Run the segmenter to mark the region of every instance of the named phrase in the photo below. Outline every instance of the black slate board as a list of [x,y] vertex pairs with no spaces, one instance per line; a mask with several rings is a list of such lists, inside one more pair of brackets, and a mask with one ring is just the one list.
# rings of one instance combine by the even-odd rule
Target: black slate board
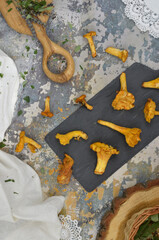
[[[58,156],[62,159],[64,158],[64,153],[69,154],[74,160],[73,175],[85,189],[86,191],[90,192],[92,191],[136,154],[159,135],[159,116],[155,117],[149,125],[145,120],[143,112],[144,106],[148,98],[152,98],[156,102],[158,111],[159,109],[159,90],[155,89],[147,89],[141,87],[142,82],[149,81],[158,77],[159,75],[159,70],[155,71],[139,63],[135,63],[126,70],[127,82],[128,91],[135,95],[135,108],[129,111],[114,111],[111,104],[116,95],[116,91],[120,90],[120,85],[119,76],[87,102],[94,107],[93,111],[89,111],[85,107],[81,107],[68,118],[46,136],[45,140]],[[117,148],[121,153],[118,155],[113,155],[109,161],[105,173],[101,176],[95,175],[94,171],[96,164],[96,153],[90,149],[90,145],[97,140]],[[142,128],[141,141],[133,148],[129,147],[126,143],[123,135],[107,127],[102,126],[97,123],[98,119],[109,121],[121,126]],[[71,140],[70,144],[65,146],[60,145],[59,140],[54,137],[58,133],[64,134],[74,130],[81,130],[88,134],[88,141],[82,140],[81,141]]]

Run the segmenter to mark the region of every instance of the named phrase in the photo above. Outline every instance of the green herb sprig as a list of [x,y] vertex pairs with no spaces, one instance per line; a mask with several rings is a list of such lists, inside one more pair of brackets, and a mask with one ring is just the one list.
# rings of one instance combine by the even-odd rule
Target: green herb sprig
[[155,215],[150,216],[140,227],[134,239],[135,240],[155,240],[159,239],[157,228],[159,231],[159,214],[155,214]]

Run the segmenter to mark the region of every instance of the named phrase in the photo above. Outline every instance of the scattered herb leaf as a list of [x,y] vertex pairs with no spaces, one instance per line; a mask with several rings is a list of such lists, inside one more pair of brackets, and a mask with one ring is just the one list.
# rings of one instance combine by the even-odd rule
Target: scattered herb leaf
[[5,180],[5,182],[15,182],[15,180],[13,179],[9,179]]
[[14,192],[12,193],[16,194],[18,194],[20,193]]
[[34,50],[34,54],[37,54],[37,50],[38,49]]
[[32,84],[31,87],[33,90],[35,88]]
[[67,43],[69,40],[67,38],[61,43],[63,44]]
[[40,168],[42,169],[40,170],[42,174],[45,174],[45,169],[44,168]]
[[0,142],[0,149],[1,149],[6,146],[3,142]]
[[0,77],[3,78],[4,74],[0,73]]
[[75,47],[75,52],[77,53],[81,50],[81,46],[79,45]]
[[24,73],[25,75],[28,74],[28,71],[25,71]]
[[19,111],[18,112],[18,116],[19,116],[24,112],[21,110]]
[[25,46],[25,47],[27,51],[27,53],[30,49],[30,47],[29,46]]
[[6,1],[9,6],[12,2],[12,0],[8,0]]
[[84,70],[82,66],[80,65],[81,70]]
[[68,24],[71,30],[73,27],[73,26],[69,21]]
[[27,83],[26,79],[23,83],[23,89],[26,85]]
[[30,98],[31,97],[27,96],[23,98],[25,101],[29,103],[30,102]]
[[12,9],[11,7],[8,11],[8,12],[12,11]]
[[25,76],[21,71],[20,73],[21,79],[22,77],[25,81]]

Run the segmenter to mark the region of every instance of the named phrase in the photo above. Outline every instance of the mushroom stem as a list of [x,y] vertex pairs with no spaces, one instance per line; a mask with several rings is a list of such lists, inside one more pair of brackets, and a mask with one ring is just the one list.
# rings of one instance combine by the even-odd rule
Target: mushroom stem
[[96,50],[93,40],[93,36],[96,36],[96,32],[92,31],[88,33],[83,36],[83,37],[87,39],[90,46],[91,51],[93,59],[95,56],[96,58]]
[[85,100],[83,104],[84,106],[85,104],[85,107],[89,110],[93,110],[93,106],[89,105]]
[[88,38],[87,36],[88,43],[89,43],[92,55],[93,58],[96,57],[96,49],[94,44],[93,39],[92,37]]
[[86,102],[85,97],[86,99],[86,95],[82,95],[75,100],[76,103],[80,103],[84,106],[89,110],[93,110],[93,106],[90,105]]
[[[107,154],[104,154],[104,151],[100,151],[102,152],[97,152],[97,163],[96,167],[94,171],[95,174],[102,175],[104,173],[107,166],[109,160],[112,154],[111,153],[106,155]],[[103,156],[103,154],[104,155],[104,159]]]
[[155,79],[147,82],[143,82],[142,87],[149,88],[155,88],[159,89],[159,78],[157,78]]
[[122,91],[127,91],[127,87],[126,78],[126,74],[124,73],[123,72],[120,76],[121,92]]
[[54,114],[50,112],[50,97],[48,96],[45,101],[45,110],[42,112],[41,113],[43,116],[50,117],[50,118],[53,117]]
[[117,125],[110,122],[104,121],[102,120],[98,120],[98,123],[104,126],[110,127],[110,128],[119,132],[123,134],[125,133],[125,127],[122,127]]
[[21,152],[24,147],[25,142],[24,139],[25,135],[25,131],[21,131],[20,136],[19,142],[16,147],[16,151],[15,149],[16,152]]
[[155,111],[155,115],[159,115],[159,111]]

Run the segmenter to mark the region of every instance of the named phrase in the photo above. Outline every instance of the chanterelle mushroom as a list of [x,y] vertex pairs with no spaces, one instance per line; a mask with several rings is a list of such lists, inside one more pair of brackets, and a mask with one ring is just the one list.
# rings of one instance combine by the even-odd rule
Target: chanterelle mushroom
[[72,173],[72,167],[74,163],[74,160],[67,154],[65,154],[65,157],[62,164],[60,169],[59,174],[57,177],[57,179],[58,183],[63,184],[67,184],[71,181],[70,180]]
[[110,47],[108,47],[105,51],[110,54],[115,56],[122,60],[124,63],[127,59],[128,55],[128,51],[126,50],[121,50],[116,48]]
[[76,103],[80,103],[85,106],[88,110],[93,110],[93,106],[90,105],[86,102],[85,97],[86,99],[86,95],[82,95],[75,100]]
[[42,115],[46,117],[50,117],[50,118],[54,116],[55,115],[51,112],[50,111],[50,97],[48,96],[45,101],[45,110],[41,112]]
[[141,131],[141,129],[137,128],[129,128],[123,127],[113,124],[113,123],[101,120],[98,120],[98,123],[105,126],[109,127],[119,132],[124,135],[127,143],[130,147],[133,147],[138,144],[139,141],[141,141],[140,137]]
[[102,175],[105,171],[107,164],[110,158],[113,154],[119,154],[119,151],[114,148],[113,147],[103,143],[99,142],[96,142],[92,144],[91,143],[90,147],[93,151],[97,152],[97,163],[96,167],[94,171],[95,174]]
[[25,142],[27,144],[28,144],[29,149],[34,153],[36,149],[40,149],[41,147],[41,145],[40,145],[30,138],[26,137],[25,135],[25,131],[21,131],[20,136],[19,142],[16,147],[16,151],[15,149],[16,152],[21,152],[23,150]]
[[144,109],[144,115],[147,122],[150,123],[152,119],[153,119],[155,115],[159,115],[159,111],[156,111],[156,103],[150,98],[149,98],[146,103]]
[[147,88],[154,88],[159,89],[159,78],[157,78],[155,79],[147,82],[143,82],[142,87]]
[[81,139],[79,138],[84,138],[82,139],[87,140],[88,138],[87,134],[82,131],[80,131],[76,130],[78,131],[73,131],[66,134],[61,134],[57,133],[56,135],[56,139],[59,139],[61,145],[65,145],[69,144],[71,139],[74,138],[77,140]]
[[120,81],[121,87],[120,91],[118,92],[115,98],[112,103],[112,107],[117,110],[129,110],[133,108],[134,108],[134,106],[135,98],[133,94],[128,92],[127,90],[126,75],[125,73],[122,73],[120,77]]
[[96,55],[96,51],[95,46],[93,40],[93,36],[96,36],[96,32],[92,31],[88,33],[83,36],[83,37],[87,39],[90,46],[91,51],[93,59]]

